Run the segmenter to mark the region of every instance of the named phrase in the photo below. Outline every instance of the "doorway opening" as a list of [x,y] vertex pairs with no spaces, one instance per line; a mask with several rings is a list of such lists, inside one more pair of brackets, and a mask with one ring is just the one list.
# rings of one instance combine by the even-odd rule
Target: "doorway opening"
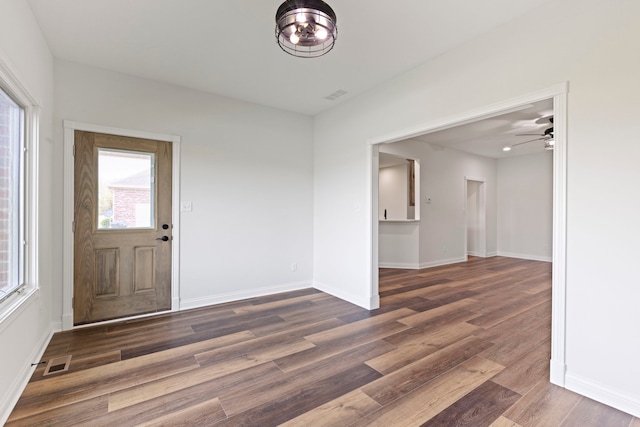
[[[553,263],[552,282],[552,311],[550,379],[553,384],[564,386],[566,316],[565,318],[566,273],[566,196],[567,166],[566,151],[567,84],[563,83],[543,90],[479,109],[414,127],[370,140],[372,153],[371,208],[372,231],[371,276],[371,293],[372,309],[379,306],[379,260],[378,185],[378,166],[380,145],[394,143],[471,123],[525,109],[531,104],[551,99],[555,142],[553,151],[552,218],[551,259]],[[432,200],[429,194],[422,194],[417,198],[422,202]],[[465,242],[462,262],[466,257],[466,237],[461,237],[459,242]],[[429,164],[422,164],[423,171],[428,170]],[[449,248],[440,246],[439,250],[446,252]],[[491,255],[492,249],[485,248],[487,255]],[[466,235],[466,225],[461,232]],[[430,215],[427,210],[422,217]],[[545,139],[545,146],[549,142]]]
[[465,254],[468,259],[468,256],[487,257],[486,230],[486,186],[484,178],[465,177],[465,196],[466,206],[465,210],[466,216]]

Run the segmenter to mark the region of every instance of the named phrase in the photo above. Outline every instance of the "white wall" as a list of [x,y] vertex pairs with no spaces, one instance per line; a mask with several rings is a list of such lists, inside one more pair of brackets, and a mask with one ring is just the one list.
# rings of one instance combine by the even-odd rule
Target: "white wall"
[[420,237],[420,223],[412,221],[404,221],[400,222],[392,221],[379,221],[379,268],[398,268],[419,269]]
[[3,0],[0,15],[0,61],[16,78],[40,107],[39,182],[38,237],[39,249],[38,253],[39,291],[11,315],[0,323],[0,413],[0,425],[6,419],[31,373],[30,363],[36,362],[53,329],[61,325],[52,322],[52,311],[59,299],[53,296],[61,289],[61,251],[54,244],[61,236],[54,225],[60,223],[60,211],[56,210],[57,200],[53,195],[52,174],[55,156],[52,141],[53,87],[53,60],[36,22],[25,0]]
[[[640,224],[637,220],[640,201],[635,195],[640,179],[640,144],[636,143],[640,130],[640,85],[636,84],[640,69],[640,28],[640,2],[633,0],[596,1],[592,0],[560,0],[512,22],[318,116],[315,121],[314,180],[314,278],[327,289],[338,290],[342,296],[364,305],[375,301],[372,285],[372,268],[371,155],[370,140],[399,132],[546,88],[568,80],[571,85],[568,102],[567,277],[566,386],[640,416],[640,373],[637,362],[640,358],[640,342],[636,338],[640,317],[637,302],[640,298],[640,271],[635,266],[640,253],[634,237],[640,233]],[[426,209],[422,217],[437,214]]]
[[[312,173],[312,118],[134,77],[57,60],[55,64],[57,146],[61,149],[63,119],[86,123],[181,136],[181,200],[192,202],[193,211],[181,213],[180,306],[186,308],[312,285]],[[56,194],[60,195],[62,173],[57,178]],[[297,271],[291,272],[291,263],[297,263]]]
[[538,154],[498,159],[498,255],[545,261],[551,261],[551,255],[553,224],[552,218],[553,188],[553,153],[548,151]]
[[407,164],[400,164],[379,169],[379,203],[378,210],[380,219],[384,219],[384,210],[388,211],[386,219],[393,220],[408,219],[408,169]]

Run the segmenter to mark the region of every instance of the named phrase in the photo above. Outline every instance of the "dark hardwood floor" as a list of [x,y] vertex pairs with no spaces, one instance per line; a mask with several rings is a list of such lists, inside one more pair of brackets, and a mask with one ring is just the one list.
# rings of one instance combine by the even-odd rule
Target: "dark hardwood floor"
[[72,355],[68,370],[44,375],[45,365],[38,367],[8,420],[7,426],[134,426],[209,426],[474,426],[640,427],[639,419],[548,383],[550,350],[551,264],[497,257],[421,270],[380,270],[381,308],[371,312],[312,289],[304,290],[161,316],[55,334],[44,355],[43,363]]

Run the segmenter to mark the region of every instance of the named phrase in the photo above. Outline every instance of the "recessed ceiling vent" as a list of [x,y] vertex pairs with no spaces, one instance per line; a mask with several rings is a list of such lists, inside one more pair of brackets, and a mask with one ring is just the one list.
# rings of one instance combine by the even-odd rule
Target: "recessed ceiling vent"
[[348,93],[347,92],[347,91],[342,90],[338,90],[333,93],[325,97],[325,99],[332,101],[334,101],[338,98]]

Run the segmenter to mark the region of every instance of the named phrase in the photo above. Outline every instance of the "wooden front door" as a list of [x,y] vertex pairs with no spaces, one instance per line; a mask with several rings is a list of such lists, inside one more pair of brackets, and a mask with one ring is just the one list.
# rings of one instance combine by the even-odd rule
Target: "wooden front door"
[[171,207],[172,148],[170,142],[157,141],[80,131],[75,131],[74,164],[74,293],[73,304],[75,325],[167,310],[171,309],[171,232],[172,228]]

